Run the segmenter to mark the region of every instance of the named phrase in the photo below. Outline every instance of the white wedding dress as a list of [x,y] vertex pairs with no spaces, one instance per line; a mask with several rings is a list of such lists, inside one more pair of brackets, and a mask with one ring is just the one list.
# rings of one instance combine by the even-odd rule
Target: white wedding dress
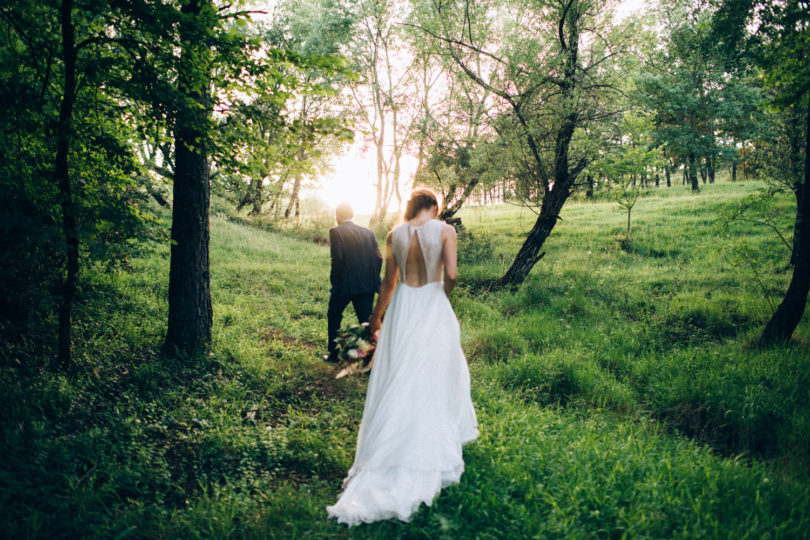
[[[386,312],[379,336],[358,437],[355,461],[343,483],[344,490],[335,505],[327,507],[329,516],[349,525],[394,518],[407,521],[423,502],[429,506],[442,487],[458,482],[463,471],[462,445],[478,437],[477,423],[470,395],[470,375],[460,344],[459,324],[445,293],[442,282],[442,221],[432,220],[418,227],[405,223],[394,228],[391,241],[394,256],[400,270],[400,279]],[[429,282],[419,288],[405,285],[406,261],[411,242],[418,240]]]

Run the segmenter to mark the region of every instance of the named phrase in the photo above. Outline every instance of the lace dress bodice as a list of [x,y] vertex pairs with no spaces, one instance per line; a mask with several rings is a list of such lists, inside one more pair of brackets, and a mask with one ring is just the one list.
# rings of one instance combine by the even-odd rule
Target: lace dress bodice
[[392,240],[392,246],[395,259],[399,268],[401,282],[405,282],[406,265],[409,251],[413,239],[413,235],[416,234],[423,257],[428,283],[441,281],[442,257],[443,253],[442,238],[443,222],[433,219],[419,226],[414,226],[407,222],[401,224],[393,229]]

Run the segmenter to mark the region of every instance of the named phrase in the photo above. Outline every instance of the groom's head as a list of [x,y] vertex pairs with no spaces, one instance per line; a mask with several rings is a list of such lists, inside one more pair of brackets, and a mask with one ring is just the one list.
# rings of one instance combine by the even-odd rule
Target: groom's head
[[336,220],[338,224],[342,224],[344,221],[351,220],[354,216],[352,207],[346,203],[340,203],[335,210]]

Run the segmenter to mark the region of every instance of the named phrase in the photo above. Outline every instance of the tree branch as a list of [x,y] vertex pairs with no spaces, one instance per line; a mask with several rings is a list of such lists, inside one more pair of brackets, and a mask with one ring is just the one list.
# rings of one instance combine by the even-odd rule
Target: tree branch
[[564,27],[568,12],[574,0],[569,0],[563,5],[563,10],[558,26],[559,42],[560,40],[562,50],[567,51],[568,47],[565,40],[564,35]]
[[[419,25],[408,23],[397,23],[401,26],[409,26],[423,31],[433,37],[451,45],[456,45],[460,47],[465,48],[477,53],[488,57],[505,66],[513,67],[513,69],[517,66],[509,66],[508,62],[487,51],[468,43],[454,39],[439,35],[432,31]],[[526,72],[522,68],[518,68],[518,72],[525,74]]]
[[[235,18],[247,15],[258,14],[266,15],[269,13],[265,11],[251,10],[245,10],[221,15],[220,14],[219,19],[222,20],[231,18]],[[222,12],[222,9],[218,10]]]

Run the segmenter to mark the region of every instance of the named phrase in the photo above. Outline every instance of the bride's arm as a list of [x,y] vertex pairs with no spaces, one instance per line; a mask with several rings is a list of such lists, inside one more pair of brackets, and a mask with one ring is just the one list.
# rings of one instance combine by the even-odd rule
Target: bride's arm
[[385,273],[381,284],[377,301],[375,308],[369,320],[369,327],[372,333],[376,333],[380,329],[382,317],[393,293],[398,277],[398,266],[394,257],[391,242],[393,232],[389,232],[386,239]]
[[443,258],[444,270],[444,289],[448,299],[457,282],[458,273],[457,264],[457,236],[454,227],[450,225],[446,225],[442,231]]

